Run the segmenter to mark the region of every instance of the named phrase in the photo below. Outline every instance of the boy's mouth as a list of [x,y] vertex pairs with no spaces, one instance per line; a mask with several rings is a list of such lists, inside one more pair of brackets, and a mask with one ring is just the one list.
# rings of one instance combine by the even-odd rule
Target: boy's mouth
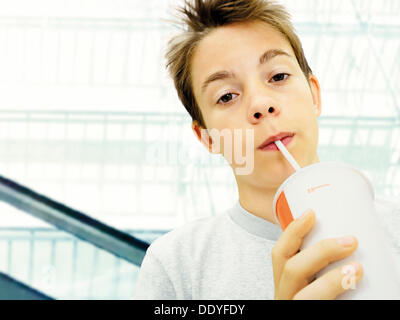
[[279,140],[286,146],[292,141],[295,134],[290,132],[282,132],[278,134],[271,136],[264,141],[258,148],[260,150],[264,151],[279,150],[275,144],[274,142],[278,140]]

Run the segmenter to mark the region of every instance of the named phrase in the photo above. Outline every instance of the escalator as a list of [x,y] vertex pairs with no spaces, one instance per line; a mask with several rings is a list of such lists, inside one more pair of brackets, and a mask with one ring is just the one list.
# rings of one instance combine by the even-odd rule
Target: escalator
[[39,291],[24,284],[23,283],[12,278],[3,273],[0,273],[0,300],[54,300],[53,298]]
[[[36,222],[34,227],[21,225],[12,228],[0,226],[0,255],[3,265],[0,275],[0,299],[36,299],[40,300],[59,299],[129,299],[133,296],[135,279],[149,243],[126,232],[122,232],[80,212],[64,205],[4,177],[0,177],[0,202],[16,210],[15,217],[20,217],[19,221],[26,220],[27,215]],[[3,217],[3,221],[8,219]]]

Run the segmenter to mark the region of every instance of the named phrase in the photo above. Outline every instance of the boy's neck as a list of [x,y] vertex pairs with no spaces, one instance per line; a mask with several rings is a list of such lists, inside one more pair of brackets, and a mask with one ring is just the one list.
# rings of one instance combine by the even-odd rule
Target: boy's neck
[[277,224],[274,218],[272,205],[274,196],[277,189],[268,189],[270,190],[249,188],[240,187],[239,190],[239,201],[241,206],[246,210],[251,213],[272,223]]
[[[273,212],[273,201],[275,194],[278,190],[279,186],[275,188],[258,188],[248,185],[244,185],[238,182],[239,200],[240,204],[245,210],[274,224],[278,224],[275,220]],[[316,163],[320,162],[317,154],[314,159],[310,164]]]

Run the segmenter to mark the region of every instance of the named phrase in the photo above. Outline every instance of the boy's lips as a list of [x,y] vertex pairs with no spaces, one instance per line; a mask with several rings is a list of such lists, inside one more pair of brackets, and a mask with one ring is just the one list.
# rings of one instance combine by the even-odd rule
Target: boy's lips
[[273,143],[275,141],[280,140],[284,140],[283,143],[285,142],[289,143],[292,139],[284,139],[287,138],[292,138],[295,134],[291,132],[282,132],[275,135],[273,135],[267,138],[267,139],[257,148],[261,150],[266,148],[270,149],[275,146],[276,147]]

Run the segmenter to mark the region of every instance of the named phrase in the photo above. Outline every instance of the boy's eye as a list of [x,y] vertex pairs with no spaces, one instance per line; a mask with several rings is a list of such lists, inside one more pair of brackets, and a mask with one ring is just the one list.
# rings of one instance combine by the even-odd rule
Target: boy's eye
[[227,93],[220,97],[218,101],[217,102],[218,104],[221,100],[222,104],[226,104],[230,102],[232,99],[232,95],[236,95],[233,93]]
[[[219,105],[221,100],[222,104],[226,104],[230,102],[233,98],[232,96],[236,94],[233,93],[227,93],[222,96],[221,96],[217,102]],[[289,75],[290,74],[284,73],[279,73],[272,77],[272,79],[275,80],[271,82],[278,82],[286,80]]]
[[282,81],[286,79],[285,76],[287,76],[288,78],[289,74],[283,73],[279,73],[272,77],[273,80],[276,80],[272,82]]

